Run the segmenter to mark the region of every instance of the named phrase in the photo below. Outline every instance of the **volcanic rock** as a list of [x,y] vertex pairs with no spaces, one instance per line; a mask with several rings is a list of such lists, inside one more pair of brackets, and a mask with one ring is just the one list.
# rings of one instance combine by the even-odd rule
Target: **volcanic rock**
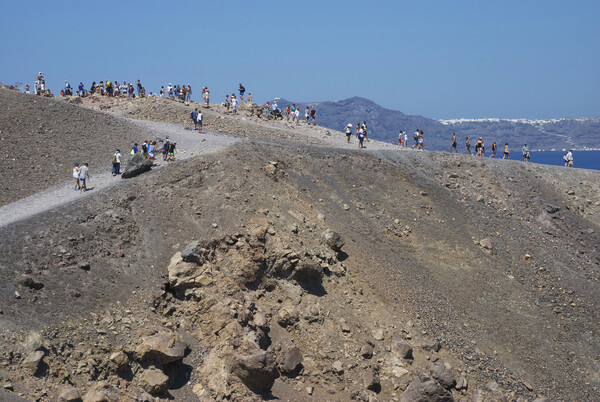
[[271,354],[265,351],[259,350],[252,354],[248,355],[236,355],[231,358],[229,365],[229,373],[237,377],[250,389],[255,392],[269,391],[278,375],[274,360]]
[[136,353],[137,357],[141,360],[151,360],[162,365],[181,360],[184,356],[185,352],[185,346],[181,343],[175,340],[174,334],[160,333],[155,335],[143,338],[142,344],[137,348]]
[[291,341],[282,348],[277,357],[277,364],[280,372],[287,375],[296,372],[302,361],[302,355],[299,348]]
[[152,161],[146,158],[140,153],[136,153],[128,162],[121,176],[123,178],[131,178],[139,175],[145,172],[150,170],[153,165]]
[[141,387],[147,392],[151,394],[161,394],[165,392],[168,388],[168,382],[169,378],[161,370],[155,369],[151,369],[147,370],[144,370],[139,377],[139,382]]
[[324,240],[331,249],[335,251],[340,251],[344,244],[344,242],[342,239],[341,235],[331,230],[326,230],[322,235],[323,240]]
[[115,402],[119,401],[120,396],[120,392],[118,388],[114,386],[104,382],[100,382],[92,387],[88,392],[83,399],[83,402]]
[[398,333],[394,333],[391,338],[391,351],[399,357],[405,359],[413,359],[413,349]]
[[23,363],[23,367],[29,371],[30,373],[35,374],[38,370],[44,356],[44,352],[42,351],[35,351],[31,353],[24,359]]
[[452,394],[433,379],[426,376],[420,375],[413,380],[402,394],[400,398],[400,402],[450,402],[454,401]]

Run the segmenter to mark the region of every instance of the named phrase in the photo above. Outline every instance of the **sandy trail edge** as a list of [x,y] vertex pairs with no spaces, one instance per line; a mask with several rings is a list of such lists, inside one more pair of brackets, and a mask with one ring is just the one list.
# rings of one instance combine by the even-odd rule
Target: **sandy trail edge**
[[[85,192],[74,191],[74,181],[70,179],[63,183],[41,192],[4,206],[0,207],[0,228],[11,224],[60,207],[73,202],[81,201],[90,196],[101,192],[115,186],[127,184],[136,178],[124,180],[119,177],[113,177],[110,171],[106,168],[100,168],[90,167],[90,178],[88,182],[89,191]],[[200,155],[219,151],[244,140],[237,138],[205,131],[201,133],[187,129],[180,125],[136,120],[130,121],[140,128],[140,138],[164,138],[168,135],[172,141],[177,142],[176,162]],[[159,151],[156,155],[156,166],[152,169],[163,168],[172,163],[162,162],[162,156]],[[123,156],[125,162],[121,164],[124,168],[129,157],[126,149]]]

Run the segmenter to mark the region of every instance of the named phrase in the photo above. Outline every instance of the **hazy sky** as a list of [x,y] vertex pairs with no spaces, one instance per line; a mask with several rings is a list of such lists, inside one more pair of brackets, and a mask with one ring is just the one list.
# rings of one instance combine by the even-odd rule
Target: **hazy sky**
[[0,44],[0,82],[32,84],[38,71],[44,72],[49,86],[57,94],[66,78],[75,87],[81,80],[88,88],[92,81],[111,80],[132,82],[139,78],[148,90],[157,92],[161,85],[190,82],[197,98],[203,85],[211,88],[211,101],[219,102],[242,82],[257,102],[278,96],[297,101],[337,100],[357,96],[368,98],[387,108],[434,118],[544,118],[600,116],[600,0],[554,1],[550,0],[488,1],[475,0],[405,1],[255,1],[251,0],[207,1],[59,1],[6,1],[1,3]]

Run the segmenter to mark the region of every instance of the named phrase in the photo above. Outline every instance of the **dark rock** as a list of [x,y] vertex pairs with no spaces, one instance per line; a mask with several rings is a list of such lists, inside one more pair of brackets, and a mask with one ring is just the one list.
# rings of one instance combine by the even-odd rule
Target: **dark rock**
[[373,352],[374,350],[372,346],[368,344],[361,347],[360,352],[361,356],[367,359],[369,359],[373,356]]
[[123,178],[131,178],[139,175],[151,169],[153,162],[145,157],[140,153],[136,153],[128,162],[126,167],[121,176]]
[[298,347],[292,342],[290,342],[283,347],[280,352],[277,358],[277,364],[280,371],[285,374],[292,374],[296,372],[300,365],[302,361],[302,355]]
[[203,249],[198,241],[193,241],[185,246],[184,250],[181,252],[181,256],[184,262],[193,262],[198,264],[202,263],[200,257],[202,254]]
[[399,357],[406,359],[413,359],[413,350],[411,346],[402,338],[400,334],[394,333],[391,339],[391,348],[392,352],[396,354]]
[[421,342],[420,347],[424,350],[437,352],[441,349],[441,345],[439,341],[435,340],[425,340]]
[[443,386],[447,389],[453,388],[456,383],[452,372],[450,368],[445,364],[430,364],[426,367],[430,372],[433,378],[439,382]]
[[253,391],[258,393],[270,390],[274,382],[278,375],[274,360],[270,353],[263,351],[259,351],[250,355],[238,355],[232,357],[229,366],[229,372],[240,379],[247,387]]
[[363,374],[362,378],[363,380],[363,384],[366,389],[374,391],[379,392],[381,388],[379,375],[377,371],[372,369],[367,369]]
[[18,281],[20,285],[31,289],[38,290],[42,289],[44,286],[44,284],[35,280],[32,276],[26,274],[22,274]]
[[344,244],[344,242],[341,237],[338,233],[331,230],[326,230],[322,235],[323,240],[326,242],[329,247],[335,251],[340,251]]
[[550,214],[554,214],[560,211],[561,209],[560,207],[549,204],[547,204],[546,209],[546,211]]
[[293,274],[293,278],[297,280],[304,281],[311,281],[322,277],[323,273],[323,269],[318,261],[310,260],[303,260],[297,265]]
[[423,375],[420,375],[411,382],[402,394],[400,398],[400,402],[453,402],[454,400],[452,394],[433,379]]
[[79,264],[78,267],[79,268],[86,271],[89,271],[91,267],[90,263],[87,262],[83,262]]

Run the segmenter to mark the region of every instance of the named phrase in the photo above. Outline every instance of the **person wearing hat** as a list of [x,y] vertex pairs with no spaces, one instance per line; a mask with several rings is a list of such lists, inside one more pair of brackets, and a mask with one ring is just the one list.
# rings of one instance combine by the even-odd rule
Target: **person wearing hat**
[[77,161],[74,165],[73,172],[73,177],[75,180],[75,188],[74,186],[75,191],[78,191],[80,188],[80,169],[79,164]]
[[112,159],[112,174],[113,176],[120,175],[120,171],[121,159],[122,157],[119,149],[116,149]]
[[352,134],[352,125],[353,124],[349,123],[344,127],[344,129],[347,139],[347,143],[350,143],[350,138]]

